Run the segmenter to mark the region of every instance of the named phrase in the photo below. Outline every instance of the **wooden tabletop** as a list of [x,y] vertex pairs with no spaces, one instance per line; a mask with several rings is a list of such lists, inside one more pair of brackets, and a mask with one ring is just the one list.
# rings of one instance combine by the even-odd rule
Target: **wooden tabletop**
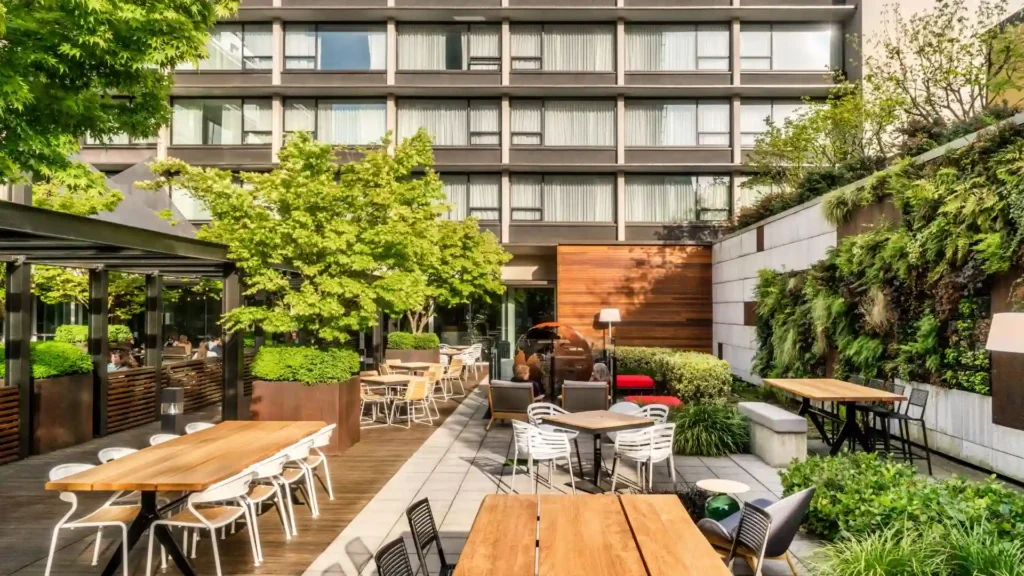
[[326,423],[314,421],[227,421],[210,428],[143,449],[118,459],[60,480],[46,483],[46,490],[83,491],[110,491],[125,490],[158,491],[199,491],[241,472],[252,465],[272,456],[323,428]]
[[361,382],[375,384],[404,384],[409,382],[413,377],[408,375],[396,374],[390,375],[368,376],[360,377]]
[[480,574],[499,576],[532,576],[536,560],[539,576],[724,576],[730,574],[718,555],[697,528],[675,495],[634,496],[598,495],[488,495],[482,504],[456,568],[455,576],[473,576]]
[[449,349],[445,350],[441,350],[438,352],[442,355],[453,356],[463,355],[466,351],[463,349]]
[[389,365],[393,368],[396,368],[408,370],[426,370],[438,363],[418,362],[404,362],[396,364]]
[[484,500],[475,519],[465,546],[458,560],[455,576],[475,576],[485,574],[493,576],[534,576],[536,553],[536,533],[538,506],[537,497],[532,495],[487,495]]
[[827,379],[764,379],[765,384],[778,388],[810,400],[842,402],[894,402],[905,400],[907,396],[855,384],[839,380]]
[[645,428],[653,425],[655,421],[650,418],[640,417],[603,410],[543,416],[542,421],[547,424],[551,424],[568,429],[588,433],[603,433],[634,429]]

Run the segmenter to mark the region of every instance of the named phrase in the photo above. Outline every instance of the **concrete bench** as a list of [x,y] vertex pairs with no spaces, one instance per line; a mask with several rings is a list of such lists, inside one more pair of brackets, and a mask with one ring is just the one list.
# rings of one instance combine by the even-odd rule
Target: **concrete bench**
[[807,454],[807,423],[805,418],[770,404],[759,402],[743,402],[738,404],[738,411],[750,420],[750,436],[751,452],[773,467],[786,467],[793,459],[804,460]]

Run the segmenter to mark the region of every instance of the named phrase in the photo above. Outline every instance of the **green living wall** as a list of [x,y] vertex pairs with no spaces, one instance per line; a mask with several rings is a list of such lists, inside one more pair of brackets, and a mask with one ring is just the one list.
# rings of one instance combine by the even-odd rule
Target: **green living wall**
[[1005,273],[1020,276],[1024,230],[1024,129],[1016,125],[1004,125],[979,137],[971,144],[920,166],[907,161],[874,176],[867,186],[830,193],[822,205],[828,219],[838,225],[847,222],[858,208],[890,200],[902,215],[899,222],[878,222],[871,230],[845,238],[810,270],[788,274],[762,269],[756,290],[758,347],[754,368],[763,377],[823,376],[829,363],[837,376],[897,377],[986,394],[990,393],[989,358],[984,346],[989,326],[990,299],[994,280]]

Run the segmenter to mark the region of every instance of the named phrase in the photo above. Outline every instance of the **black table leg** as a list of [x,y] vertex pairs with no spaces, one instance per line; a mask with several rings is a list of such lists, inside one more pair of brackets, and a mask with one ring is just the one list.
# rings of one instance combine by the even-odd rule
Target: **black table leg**
[[600,474],[602,466],[601,435],[602,434],[594,434],[594,467],[593,482],[595,486],[600,487]]
[[835,456],[840,452],[844,443],[848,440],[852,442],[860,442],[865,451],[872,451],[868,438],[862,430],[857,422],[857,410],[855,404],[851,403],[844,403],[846,414],[845,422],[839,434],[836,438],[831,448],[830,455]]
[[[129,527],[127,544],[129,550],[133,549],[147,529],[160,518],[156,502],[156,491],[142,491],[141,496],[141,508],[138,515]],[[194,571],[180,550],[167,528],[163,526],[157,526],[155,535],[174,561],[184,576],[196,576]],[[113,556],[107,564],[102,573],[103,576],[112,576],[120,570],[123,543],[118,545]]]
[[829,436],[825,430],[824,426],[815,412],[811,410],[810,400],[805,397],[802,401],[801,406],[798,412],[798,416],[808,416],[810,420],[820,435],[823,441],[827,444],[829,444]]

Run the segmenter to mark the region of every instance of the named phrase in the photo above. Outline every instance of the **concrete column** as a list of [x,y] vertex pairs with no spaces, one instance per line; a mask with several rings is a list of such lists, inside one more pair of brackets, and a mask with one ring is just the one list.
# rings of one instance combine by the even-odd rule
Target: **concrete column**
[[[247,419],[244,404],[244,381],[243,333],[238,330],[223,332],[223,393],[222,420],[234,420]],[[225,272],[223,278],[222,310],[225,314],[242,305],[242,289],[240,273],[234,266],[230,266]]]
[[500,241],[503,243],[509,243],[509,233],[511,218],[511,204],[510,181],[510,175],[508,171],[503,171],[501,175],[501,218]]
[[731,136],[730,140],[732,149],[732,161],[735,165],[741,163],[742,159],[741,117],[741,98],[737,95],[733,95],[731,101]]
[[622,242],[626,240],[625,227],[626,222],[625,211],[625,196],[626,190],[625,177],[625,173],[621,171],[616,173],[616,208],[615,212],[616,224],[616,240]]
[[19,458],[25,458],[30,455],[32,435],[31,420],[33,398],[30,345],[33,325],[32,312],[33,298],[31,292],[31,264],[8,261],[6,265],[4,336],[6,375],[6,386],[15,387],[19,390]]
[[390,133],[390,142],[388,148],[388,152],[391,156],[395,153],[395,149],[397,142],[397,111],[396,100],[394,94],[388,94],[386,102],[386,128],[388,133]]
[[500,123],[501,134],[500,138],[501,150],[501,164],[509,164],[511,139],[510,120],[510,101],[508,96],[502,96],[501,105],[501,116]]
[[[625,35],[625,20],[619,19],[616,25],[616,39],[615,43],[616,55],[616,84],[622,87],[625,83],[625,46],[626,42]],[[623,0],[617,0],[618,4],[621,8]]]
[[[731,20],[731,32],[730,37],[731,41],[730,60],[730,67],[732,75],[732,85],[737,86],[741,84],[741,70],[740,59],[741,47],[740,37],[741,25],[738,19]],[[735,6],[739,0],[733,0]]]
[[283,125],[283,100],[281,96],[274,96],[272,100],[272,162],[276,163],[279,162],[279,153],[283,145],[284,134]]
[[276,86],[281,84],[281,75],[285,65],[284,52],[284,32],[282,20],[273,20],[272,27],[273,55],[272,84]]
[[110,360],[108,337],[108,310],[109,278],[107,270],[90,270],[89,275],[89,300],[88,351],[92,359],[93,367],[93,421],[94,435],[102,437],[107,435],[108,376],[107,367]]
[[[511,39],[510,22],[507,20],[503,20],[501,26],[500,52],[501,56],[501,82],[502,86],[508,86],[510,82],[511,60]],[[502,6],[506,5],[507,0],[503,0]]]
[[156,155],[157,159],[162,160],[168,158],[168,148],[170,144],[171,134],[169,126],[164,126],[159,129],[157,137],[157,142]]
[[617,97],[616,120],[616,141],[617,155],[616,153],[617,164],[621,165],[625,164],[625,103],[624,96],[620,94]]
[[163,305],[162,296],[163,286],[162,277],[158,274],[151,274],[146,276],[146,302],[144,342],[146,353],[146,365],[155,368],[155,399],[154,406],[155,416],[159,419],[160,411],[160,399],[162,384],[163,313]]
[[[387,85],[391,86],[395,84],[395,74],[397,67],[397,34],[396,23],[394,19],[387,20],[387,39],[386,70],[386,81]],[[393,6],[393,0],[389,0],[389,6]]]

